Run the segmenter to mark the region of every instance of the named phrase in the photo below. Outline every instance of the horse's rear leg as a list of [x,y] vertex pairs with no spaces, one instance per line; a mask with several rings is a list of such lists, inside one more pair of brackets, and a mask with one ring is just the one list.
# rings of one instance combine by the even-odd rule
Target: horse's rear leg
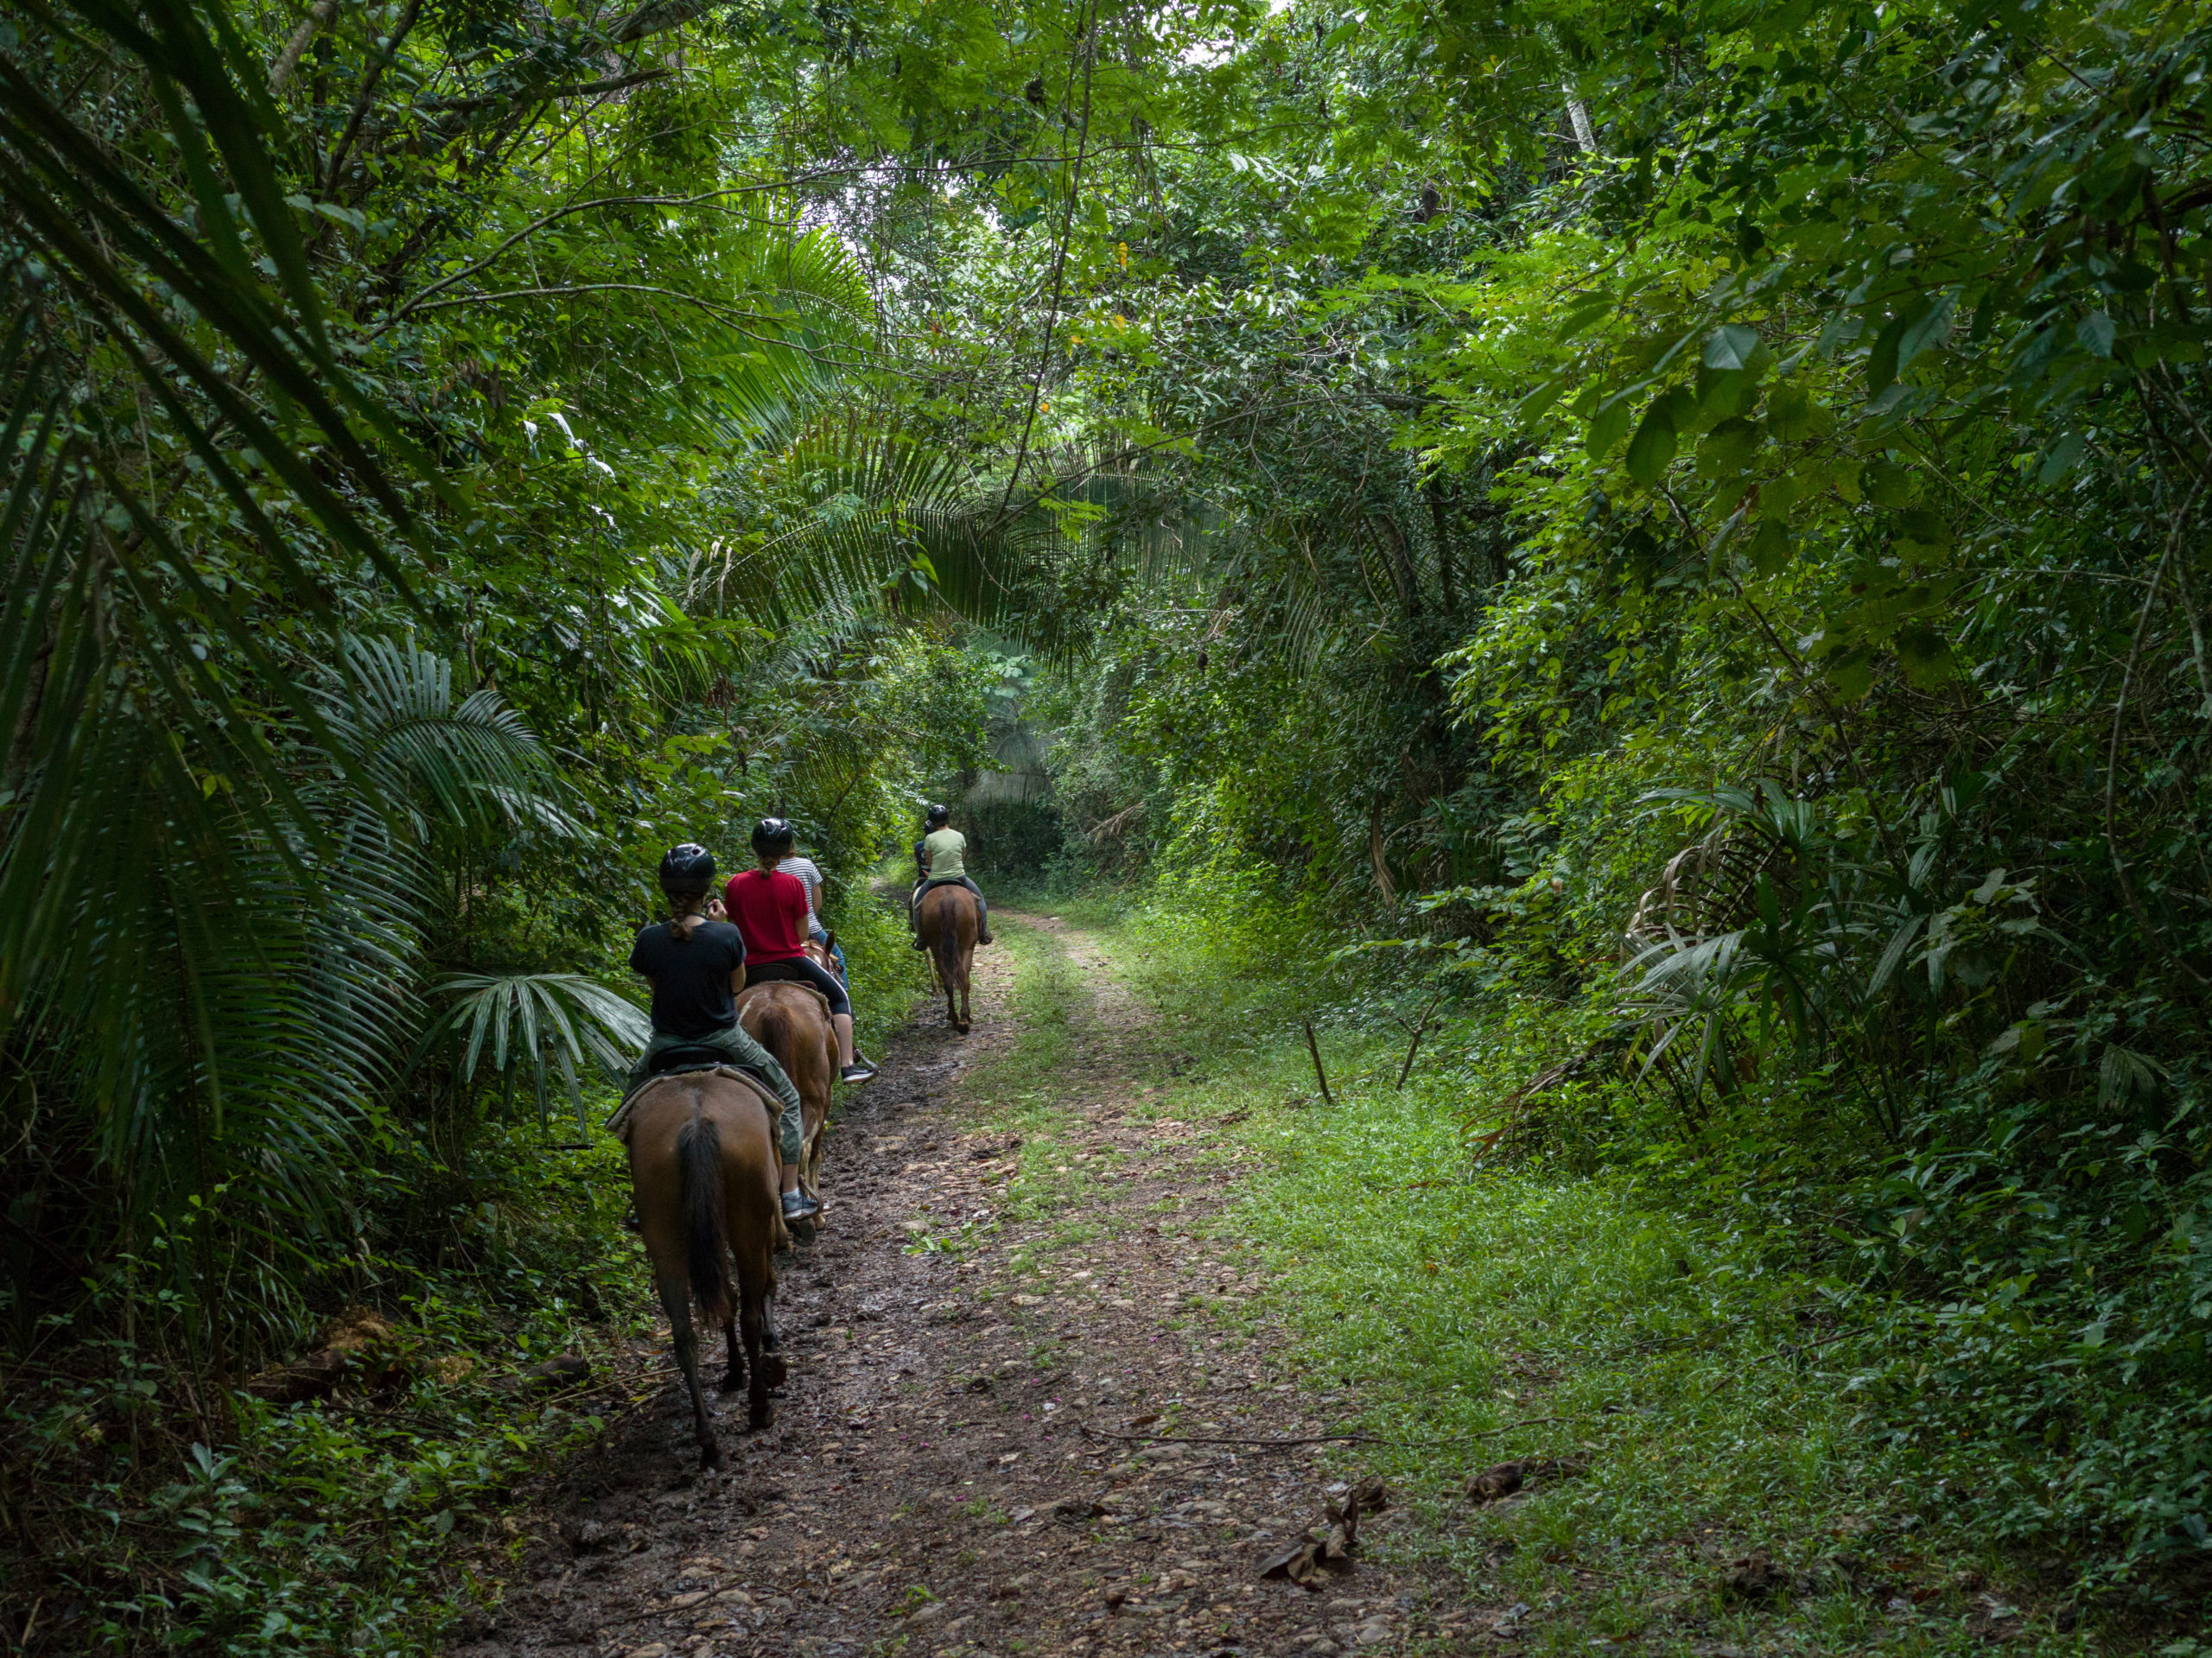
[[771,1388],[783,1384],[787,1369],[782,1357],[766,1350],[765,1341],[767,1331],[766,1293],[769,1269],[765,1251],[749,1251],[740,1265],[740,1317],[749,1375],[748,1398],[748,1425],[756,1431],[772,1426],[774,1412],[769,1395]]
[[724,1393],[733,1390],[744,1381],[745,1369],[741,1356],[737,1318],[734,1311],[725,1325],[727,1363],[721,1389]]
[[656,1286],[671,1324],[677,1359],[694,1407],[696,1439],[701,1451],[702,1469],[720,1468],[719,1449],[699,1381],[698,1344],[692,1315],[690,1287],[684,1272],[656,1274]]

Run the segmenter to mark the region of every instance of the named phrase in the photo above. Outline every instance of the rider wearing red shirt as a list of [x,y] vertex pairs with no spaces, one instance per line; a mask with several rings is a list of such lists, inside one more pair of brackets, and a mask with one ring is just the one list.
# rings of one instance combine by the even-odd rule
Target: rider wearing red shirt
[[839,1045],[841,1080],[851,1084],[874,1076],[875,1069],[855,1052],[850,1000],[842,983],[805,956],[803,946],[810,909],[805,886],[795,876],[775,868],[778,861],[791,854],[795,834],[786,821],[773,817],[761,819],[750,839],[760,867],[733,876],[725,887],[725,905],[745,943],[746,986],[776,980],[798,981],[818,989],[827,1000]]

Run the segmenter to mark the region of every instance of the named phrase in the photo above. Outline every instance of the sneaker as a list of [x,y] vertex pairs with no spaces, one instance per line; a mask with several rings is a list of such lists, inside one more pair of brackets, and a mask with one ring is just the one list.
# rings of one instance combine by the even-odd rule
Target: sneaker
[[976,943],[980,945],[988,945],[995,942],[993,935],[986,931],[979,934]]
[[624,1229],[633,1233],[640,1233],[642,1229],[642,1220],[633,1204],[626,1210],[620,1223]]
[[783,1216],[787,1222],[810,1218],[819,1214],[822,1207],[821,1204],[801,1191],[795,1190],[783,1194],[781,1198]]
[[920,937],[917,937],[912,940],[912,948],[917,950],[923,950],[927,947]]
[[855,1084],[871,1079],[877,1072],[874,1066],[862,1058],[854,1064],[842,1067],[839,1073],[841,1081],[848,1084]]

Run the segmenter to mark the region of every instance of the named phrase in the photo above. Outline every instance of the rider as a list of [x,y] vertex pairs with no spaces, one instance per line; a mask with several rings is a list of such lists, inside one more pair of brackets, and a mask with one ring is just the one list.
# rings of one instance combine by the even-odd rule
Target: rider
[[863,1082],[874,1075],[874,1067],[855,1050],[851,1003],[842,983],[805,956],[800,938],[808,912],[807,890],[798,878],[778,868],[779,861],[791,854],[796,835],[785,820],[767,816],[757,824],[750,839],[760,867],[733,876],[724,889],[726,905],[744,938],[747,952],[746,984],[749,986],[773,980],[791,980],[810,984],[827,999],[839,1047],[841,1080],[850,1084]]
[[797,1089],[772,1056],[739,1025],[733,996],[746,982],[746,945],[738,928],[709,914],[715,863],[704,847],[687,842],[671,848],[661,862],[658,879],[671,908],[671,920],[646,926],[636,937],[628,965],[651,983],[652,1036],[629,1077],[626,1095],[646,1081],[653,1057],[668,1048],[696,1045],[718,1049],[730,1056],[732,1063],[760,1075],[781,1103],[776,1127],[782,1166],[782,1206],[786,1219],[798,1220],[819,1213],[820,1204],[798,1189],[803,1138],[803,1108]]
[[913,949],[925,948],[920,935],[920,902],[925,894],[935,886],[951,884],[962,886],[977,899],[979,945],[993,943],[988,923],[988,904],[980,890],[964,871],[965,836],[949,827],[949,809],[944,804],[931,804],[926,810],[925,837],[914,845],[918,881],[910,899],[910,910],[915,931]]
[[837,976],[846,981],[849,994],[849,975],[842,946],[836,943],[820,919],[821,895],[824,884],[823,873],[813,860],[795,852],[778,861],[777,871],[795,876],[807,890],[808,905],[805,926],[807,937],[817,944],[824,945],[837,964]]

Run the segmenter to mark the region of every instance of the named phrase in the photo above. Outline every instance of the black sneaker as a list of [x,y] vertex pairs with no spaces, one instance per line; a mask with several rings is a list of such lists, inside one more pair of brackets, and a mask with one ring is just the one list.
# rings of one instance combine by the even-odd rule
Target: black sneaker
[[625,1215],[622,1218],[621,1224],[624,1229],[633,1233],[640,1233],[642,1229],[642,1220],[633,1204],[626,1210]]
[[783,1216],[787,1222],[811,1218],[819,1214],[822,1207],[821,1204],[801,1191],[795,1190],[783,1194],[781,1198]]
[[855,1084],[867,1081],[877,1073],[873,1064],[856,1056],[857,1063],[840,1068],[840,1081],[848,1084]]
[[994,941],[994,937],[988,931],[980,933],[976,941],[979,946],[991,944]]
[[926,946],[922,939],[918,937],[912,940],[912,948],[917,950],[925,950]]

